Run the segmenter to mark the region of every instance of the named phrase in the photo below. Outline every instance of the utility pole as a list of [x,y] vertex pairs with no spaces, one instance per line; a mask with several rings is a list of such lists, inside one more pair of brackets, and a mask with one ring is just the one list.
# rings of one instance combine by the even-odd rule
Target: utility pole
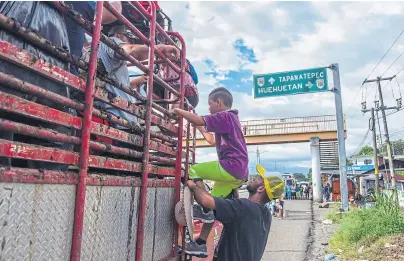
[[378,156],[378,152],[376,139],[375,112],[374,108],[371,109],[372,125],[372,134],[373,146],[374,154],[373,152],[373,157],[375,172],[375,183],[377,194],[379,190],[379,175]]
[[260,155],[259,148],[257,145],[256,155],[257,153],[257,159],[256,160],[258,166],[260,163]]
[[376,82],[377,84],[379,94],[380,106],[381,107],[376,110],[381,110],[384,125],[385,137],[386,144],[389,163],[389,167],[391,180],[392,189],[395,191],[397,189],[396,184],[396,182],[394,170],[394,165],[392,155],[392,150],[390,141],[389,136],[386,115],[385,111],[394,109],[396,110],[400,109],[396,106],[392,107],[386,107],[384,104],[383,96],[381,86],[381,81],[390,81],[396,77],[397,76],[391,76],[393,77],[388,77],[384,78],[378,77],[375,79],[369,80],[365,80],[364,83]]
[[370,111],[371,113],[371,123],[369,127],[372,132],[373,150],[374,150],[373,155],[374,166],[375,174],[375,181],[376,193],[380,192],[379,191],[379,173],[378,158],[377,143],[376,138],[375,110],[373,107],[370,109],[364,109],[361,111],[365,113]]

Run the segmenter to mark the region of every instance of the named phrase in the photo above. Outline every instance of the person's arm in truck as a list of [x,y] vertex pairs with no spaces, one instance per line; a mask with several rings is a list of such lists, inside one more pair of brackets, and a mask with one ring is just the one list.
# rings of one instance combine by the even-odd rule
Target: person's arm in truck
[[196,126],[205,126],[205,122],[204,118],[200,116],[184,110],[179,108],[176,108],[172,110],[172,112],[180,116],[184,117],[187,121]]
[[[140,61],[146,60],[148,57],[149,52],[149,48],[147,45],[137,44],[129,44],[125,43],[120,45],[124,50],[125,51],[129,53],[136,59]],[[178,60],[180,56],[179,52],[175,46],[169,45],[160,44],[155,46],[155,48],[159,50],[170,60],[174,60],[174,61]]]

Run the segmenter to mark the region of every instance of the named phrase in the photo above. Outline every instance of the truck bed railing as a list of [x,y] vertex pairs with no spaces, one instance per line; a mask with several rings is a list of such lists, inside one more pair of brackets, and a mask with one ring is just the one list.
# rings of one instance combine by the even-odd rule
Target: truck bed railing
[[[173,217],[174,204],[180,200],[181,179],[188,179],[189,164],[195,162],[195,140],[190,144],[191,130],[194,138],[197,130],[169,111],[170,105],[178,102],[181,109],[187,104],[190,111],[194,110],[184,97],[184,83],[186,59],[186,45],[183,38],[177,32],[166,32],[156,21],[156,8],[152,1],[148,12],[139,2],[132,2],[131,8],[139,10],[149,21],[150,28],[148,38],[144,35],[110,4],[102,1],[96,3],[96,13],[94,21],[88,21],[66,3],[54,1],[47,3],[61,14],[84,28],[91,37],[91,50],[89,63],[73,56],[68,50],[51,42],[38,32],[21,24],[17,19],[0,14],[0,28],[20,41],[29,44],[49,55],[44,58],[12,42],[0,38],[0,64],[26,71],[27,77],[16,74],[12,71],[0,71],[0,131],[14,135],[11,139],[0,135],[0,159],[7,163],[0,167],[1,198],[7,201],[8,210],[2,206],[0,210],[0,216],[8,225],[0,228],[0,236],[4,236],[4,244],[0,254],[8,260],[21,260],[25,256],[41,256],[48,260],[151,260],[155,261],[176,259],[177,255],[178,234],[179,228]],[[128,62],[148,75],[147,96],[114,80],[96,65],[99,43],[107,45]],[[101,15],[104,7],[123,23],[149,47],[147,62],[137,60],[101,32]],[[165,38],[167,44],[176,45],[181,54],[179,67],[154,46],[156,33]],[[166,64],[180,75],[180,90],[174,89],[167,80],[153,73],[155,64]],[[136,117],[138,122],[129,122],[98,107],[94,102],[102,102]],[[119,97],[114,97],[104,88],[108,84],[136,98],[137,102],[132,103]],[[59,66],[54,63],[55,58],[65,65],[74,65],[85,72],[85,76],[76,76],[68,71],[68,66]],[[153,100],[153,87],[156,82],[165,89],[165,97],[157,101]],[[69,97],[71,93],[79,94],[80,100]],[[187,138],[186,147],[182,146],[184,132]],[[63,94],[64,88],[68,88],[68,95]],[[44,83],[53,87],[45,88]]]

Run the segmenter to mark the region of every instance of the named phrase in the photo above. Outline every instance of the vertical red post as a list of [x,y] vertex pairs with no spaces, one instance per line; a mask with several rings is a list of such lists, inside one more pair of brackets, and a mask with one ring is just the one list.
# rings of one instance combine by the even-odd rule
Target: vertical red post
[[[175,204],[180,200],[181,180],[182,172],[181,168],[182,162],[182,152],[183,146],[182,148],[183,132],[183,121],[184,123],[183,117],[179,117],[178,136],[178,140],[177,151],[176,164],[175,187]],[[176,32],[167,32],[167,34],[176,37],[181,43],[181,62],[180,85],[180,108],[182,109],[184,108],[185,80],[186,52],[186,47],[185,42],[181,35]],[[176,255],[177,249],[174,248],[178,245],[178,226],[177,222],[175,222],[173,234],[174,235],[173,240],[173,244],[174,246],[172,256]]]
[[143,248],[144,242],[144,224],[146,212],[147,192],[147,187],[149,167],[149,152],[150,134],[151,120],[153,96],[153,84],[154,62],[155,41],[156,19],[156,8],[154,2],[149,2],[151,7],[150,28],[149,62],[148,85],[147,91],[146,112],[145,121],[144,146],[143,170],[142,171],[142,181],[140,191],[139,210],[137,230],[136,251],[136,261],[142,261]]
[[195,164],[196,160],[196,128],[197,127],[193,126],[193,142],[192,146],[193,150],[192,159],[192,163]]
[[91,50],[85,97],[85,102],[84,117],[82,127],[82,136],[80,154],[80,158],[79,182],[77,186],[75,208],[75,212],[71,256],[71,261],[79,261],[81,252],[84,213],[86,190],[86,180],[87,176],[89,152],[90,134],[90,130],[92,118],[93,102],[93,96],[97,66],[97,59],[101,28],[101,24],[103,5],[103,1],[98,1],[96,7],[95,25],[93,29],[92,36]]

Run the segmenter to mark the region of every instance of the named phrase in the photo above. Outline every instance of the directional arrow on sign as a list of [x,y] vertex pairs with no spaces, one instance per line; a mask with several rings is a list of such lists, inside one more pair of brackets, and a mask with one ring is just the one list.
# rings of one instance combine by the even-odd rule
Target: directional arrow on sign
[[271,85],[275,82],[275,79],[271,77],[268,81]]
[[310,81],[306,84],[306,87],[311,88],[313,85]]

